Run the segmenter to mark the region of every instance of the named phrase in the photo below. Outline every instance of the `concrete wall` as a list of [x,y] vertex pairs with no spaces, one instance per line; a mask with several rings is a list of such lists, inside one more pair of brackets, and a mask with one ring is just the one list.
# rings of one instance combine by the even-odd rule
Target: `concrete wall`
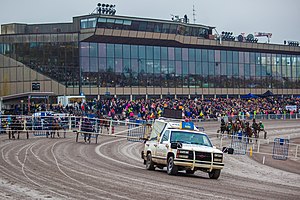
[[29,92],[33,91],[31,85],[34,82],[40,82],[40,92],[54,92],[55,95],[63,95],[67,92],[65,86],[57,82],[42,74],[35,71],[21,63],[11,58],[1,55],[0,56],[0,96],[4,96],[21,93]]

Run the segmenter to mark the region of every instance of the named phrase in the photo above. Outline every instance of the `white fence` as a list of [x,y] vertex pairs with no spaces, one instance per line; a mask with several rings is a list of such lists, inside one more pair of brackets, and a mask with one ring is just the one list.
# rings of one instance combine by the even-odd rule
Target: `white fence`
[[88,134],[89,139],[94,137],[98,138],[98,135],[112,135],[117,133],[122,134],[127,137],[131,141],[142,141],[145,133],[150,131],[149,126],[144,121],[136,120],[131,121],[127,120],[120,121],[107,118],[101,118],[78,116],[57,115],[45,116],[36,115],[28,116],[0,115],[0,134],[8,134],[10,139],[14,139],[16,133],[18,138],[21,134],[26,134],[27,139],[31,136],[44,136],[49,137],[62,136],[66,137],[66,134],[72,134],[77,133],[77,137],[80,135],[84,136],[86,140],[86,134]]
[[242,136],[234,136],[226,134],[219,134],[220,144],[219,148],[226,147],[233,148],[236,153],[234,154],[245,155],[245,154],[250,155],[259,154],[264,156],[279,157],[286,156],[286,158],[295,159],[300,159],[300,144],[289,142],[289,139],[284,138],[280,138],[281,139],[285,141],[283,144],[279,143],[278,145],[278,140],[279,138],[260,139],[261,138],[250,138]]

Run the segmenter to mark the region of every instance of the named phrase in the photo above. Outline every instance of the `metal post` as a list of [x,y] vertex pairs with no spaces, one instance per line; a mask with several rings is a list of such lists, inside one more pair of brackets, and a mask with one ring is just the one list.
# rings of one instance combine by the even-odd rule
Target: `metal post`
[[[68,120],[69,122],[68,126],[69,124],[69,131],[71,131],[72,127],[72,119],[70,115],[68,119],[70,120]],[[76,120],[75,119],[75,121],[76,121]]]
[[109,134],[112,134],[112,118],[110,121]]
[[260,147],[260,140],[258,140],[257,147],[257,153],[259,153]]
[[21,100],[21,115],[23,115],[23,102],[25,101]]
[[[78,130],[81,131],[82,122],[82,118],[81,116],[79,126]],[[75,119],[75,121],[76,121],[76,120]]]

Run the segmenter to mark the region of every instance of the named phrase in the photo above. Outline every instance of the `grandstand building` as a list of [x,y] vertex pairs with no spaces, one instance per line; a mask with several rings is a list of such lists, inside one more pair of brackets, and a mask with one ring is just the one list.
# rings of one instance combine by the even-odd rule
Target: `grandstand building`
[[174,96],[178,97],[211,96],[237,96],[250,93],[255,94],[262,94],[269,90],[276,95],[300,95],[300,47],[296,46],[249,42],[243,40],[226,41],[220,40],[213,35],[213,27],[196,24],[192,24],[178,20],[164,20],[112,15],[98,14],[74,17],[72,23],[30,24],[15,23],[2,25],[0,39],[0,96],[4,96],[30,92],[53,92],[54,96],[83,94],[88,97],[100,97],[106,95],[129,98]]

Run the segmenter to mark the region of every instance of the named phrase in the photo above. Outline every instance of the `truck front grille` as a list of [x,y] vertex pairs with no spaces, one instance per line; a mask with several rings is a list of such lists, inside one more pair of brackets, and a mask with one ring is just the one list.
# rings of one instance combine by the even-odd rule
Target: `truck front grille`
[[195,158],[196,156],[195,160],[204,161],[211,161],[212,160],[211,155],[211,153],[205,152],[195,152]]

